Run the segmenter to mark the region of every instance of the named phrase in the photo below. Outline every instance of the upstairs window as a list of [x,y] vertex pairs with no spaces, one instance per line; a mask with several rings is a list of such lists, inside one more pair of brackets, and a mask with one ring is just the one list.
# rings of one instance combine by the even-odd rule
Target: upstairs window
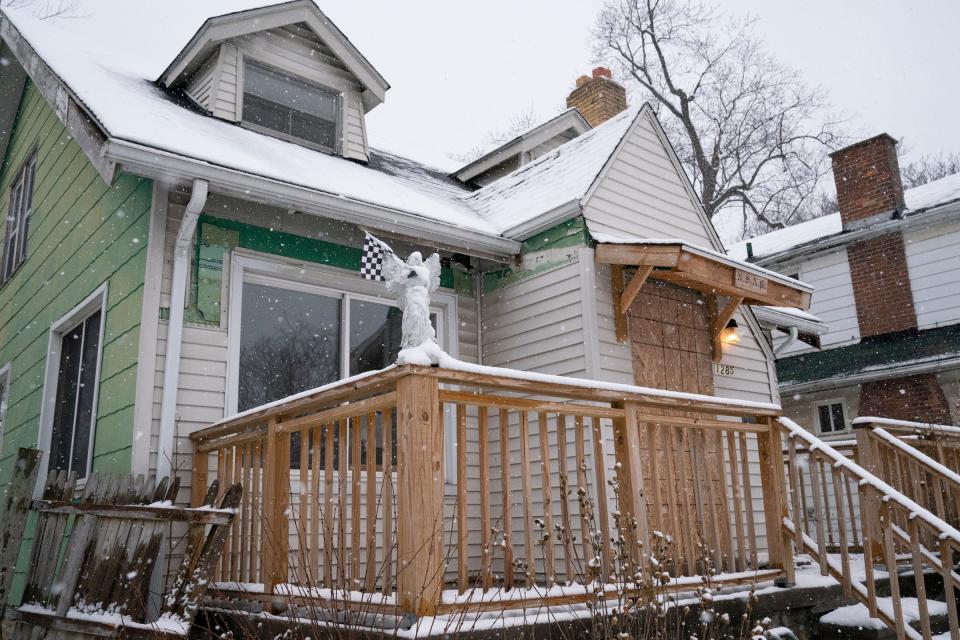
[[32,155],[24,164],[18,173],[11,189],[9,205],[5,222],[4,246],[1,283],[5,283],[25,260],[27,253],[27,237],[32,206],[33,185],[35,170],[35,155]]
[[846,431],[846,423],[844,407],[843,403],[838,401],[835,402],[831,401],[817,406],[818,424],[821,435]]
[[303,142],[326,151],[335,151],[340,107],[338,93],[307,81],[249,61],[244,65],[243,123],[254,128],[264,129],[296,141]]

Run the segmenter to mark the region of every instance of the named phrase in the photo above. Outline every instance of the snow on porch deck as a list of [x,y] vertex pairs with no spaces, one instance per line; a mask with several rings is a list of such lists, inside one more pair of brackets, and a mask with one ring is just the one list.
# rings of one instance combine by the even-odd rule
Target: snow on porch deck
[[[246,614],[261,620],[315,628],[344,629],[346,624],[353,629],[382,629],[385,634],[401,638],[414,638],[502,630],[518,627],[587,621],[596,615],[611,616],[618,605],[618,584],[558,585],[551,587],[514,588],[510,590],[492,589],[485,593],[480,589],[471,589],[461,594],[455,589],[443,591],[443,602],[449,605],[462,604],[463,608],[434,616],[422,617],[411,622],[376,609],[396,604],[393,596],[332,589],[310,589],[293,585],[278,585],[278,591],[294,596],[313,597],[328,603],[351,603],[368,605],[371,609],[336,619],[324,619],[308,606],[286,614],[256,613]],[[797,555],[796,583],[788,587],[777,586],[765,579],[729,586],[708,586],[717,582],[764,575],[765,571],[715,575],[708,584],[702,576],[687,576],[673,579],[664,591],[655,597],[667,609],[698,606],[708,601],[714,604],[740,602],[793,592],[800,594],[812,589],[835,590],[842,586],[830,576],[822,576],[815,561],[805,555]],[[595,594],[607,596],[599,599],[600,605],[590,602],[544,605],[547,598],[579,595]],[[468,606],[480,603],[512,603],[526,601],[524,607],[471,610]],[[852,554],[855,578],[865,576],[862,554]],[[706,586],[710,590],[706,599],[699,595],[696,590]],[[885,579],[888,574],[876,570],[876,579]],[[222,583],[212,587],[230,588],[237,585]],[[257,594],[257,585],[245,585]]]

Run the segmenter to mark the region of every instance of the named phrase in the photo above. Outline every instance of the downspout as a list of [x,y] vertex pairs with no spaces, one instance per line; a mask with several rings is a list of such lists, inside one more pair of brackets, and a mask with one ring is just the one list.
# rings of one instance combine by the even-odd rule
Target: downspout
[[793,325],[789,330],[789,336],[785,341],[774,350],[774,356],[778,356],[794,343],[797,341],[799,334],[799,328]]
[[187,280],[191,244],[196,230],[198,219],[207,199],[209,185],[206,180],[194,179],[190,198],[181,221],[175,242],[164,372],[157,464],[157,478],[170,475],[175,446],[175,432],[177,397]]

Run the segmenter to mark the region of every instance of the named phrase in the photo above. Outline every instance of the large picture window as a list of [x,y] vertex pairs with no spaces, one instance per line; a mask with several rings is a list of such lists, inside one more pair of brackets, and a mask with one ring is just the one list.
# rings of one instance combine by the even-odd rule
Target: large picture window
[[[240,411],[276,400],[350,376],[386,367],[394,362],[400,349],[402,313],[395,305],[345,292],[326,291],[270,278],[251,276],[243,282],[240,327],[237,407]],[[436,329],[439,318],[435,312],[431,317]]]
[[29,229],[29,223],[32,210],[33,186],[35,171],[35,155],[32,155],[24,164],[18,173],[11,189],[10,198],[5,223],[3,258],[0,283],[5,282],[9,279],[26,258],[27,254],[27,237]]
[[286,137],[306,142],[323,149],[332,151],[336,149],[339,108],[339,97],[336,92],[259,64],[247,61],[244,66],[242,121],[246,124],[276,132]]
[[[311,267],[241,253],[231,256],[230,271],[227,414],[245,410],[354,375],[384,368],[394,363],[400,349],[402,313],[391,298],[386,296],[382,283],[363,281],[355,274],[321,266]],[[456,357],[457,349],[456,295],[436,291],[433,295],[431,318],[441,347]],[[392,458],[396,456],[396,416],[377,413],[375,417],[376,443],[372,447],[378,467],[384,460],[382,425],[390,424],[394,432]],[[299,469],[301,444],[297,433],[291,439],[291,468]],[[361,464],[365,465],[368,453],[367,428],[365,416],[360,431]],[[335,438],[334,467],[339,468],[339,440]],[[320,441],[321,461],[324,465],[326,438]],[[312,465],[313,445],[308,444],[308,458]],[[450,457],[455,438],[451,435],[448,440]],[[451,414],[448,429],[456,428]],[[353,449],[349,446],[348,454],[352,459]]]
[[71,329],[62,333],[60,340],[59,369],[57,376],[56,396],[51,438],[49,470],[75,472],[78,478],[85,478],[89,469],[94,421],[98,361],[100,352],[101,320],[101,311],[97,310]]

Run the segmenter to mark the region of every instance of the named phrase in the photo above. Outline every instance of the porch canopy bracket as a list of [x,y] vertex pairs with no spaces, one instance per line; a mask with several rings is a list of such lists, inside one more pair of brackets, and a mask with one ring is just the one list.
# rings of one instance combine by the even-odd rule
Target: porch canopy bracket
[[[711,297],[716,309],[712,331],[715,362],[720,359],[720,335],[741,304],[793,308],[805,310],[809,307],[813,288],[796,280],[730,257],[716,251],[696,246],[680,240],[636,240],[638,241],[599,242],[596,249],[597,263],[611,265],[613,298],[617,339],[625,342],[628,338],[626,315],[631,305],[647,280],[655,279],[698,291]],[[629,281],[624,285],[624,276],[627,268],[636,268]],[[728,298],[724,305],[719,304],[721,296]]]

